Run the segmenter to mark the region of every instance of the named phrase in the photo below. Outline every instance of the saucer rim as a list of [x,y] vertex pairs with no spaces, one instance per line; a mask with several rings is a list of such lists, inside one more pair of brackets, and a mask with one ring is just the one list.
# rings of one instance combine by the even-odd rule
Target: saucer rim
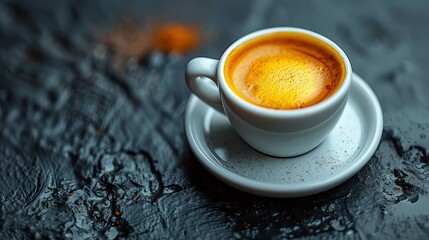
[[186,136],[192,151],[200,163],[212,174],[220,180],[225,183],[240,190],[250,193],[262,196],[275,197],[299,197],[311,195],[325,191],[334,187],[348,180],[364,167],[374,154],[381,140],[383,125],[383,118],[381,106],[375,94],[368,84],[360,77],[355,73],[353,73],[351,91],[361,91],[368,97],[367,101],[371,102],[370,114],[374,114],[376,120],[374,124],[375,130],[365,139],[371,139],[370,143],[365,145],[358,155],[359,160],[354,159],[350,165],[342,171],[322,181],[315,181],[311,183],[300,183],[296,184],[274,183],[263,182],[247,178],[231,171],[225,168],[211,160],[212,156],[208,156],[198,142],[200,142],[199,138],[192,133],[192,126],[190,126],[192,111],[200,101],[195,95],[191,94],[186,107],[185,124]]

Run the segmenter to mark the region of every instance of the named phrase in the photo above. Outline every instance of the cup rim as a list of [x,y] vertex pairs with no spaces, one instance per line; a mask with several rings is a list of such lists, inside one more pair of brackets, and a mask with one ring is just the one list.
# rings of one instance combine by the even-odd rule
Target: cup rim
[[[340,101],[346,96],[351,84],[352,78],[352,69],[349,59],[342,49],[335,43],[321,34],[305,29],[294,27],[274,27],[260,30],[249,33],[233,42],[225,51],[222,55],[219,62],[219,66],[217,70],[218,84],[221,91],[228,99],[232,100],[235,104],[239,105],[241,109],[251,113],[264,116],[268,116],[272,118],[282,118],[286,117],[291,118],[299,118],[315,114],[327,109],[339,101]],[[346,73],[343,81],[340,87],[336,91],[336,92],[323,101],[310,106],[299,109],[273,109],[256,105],[246,101],[234,93],[227,83],[224,74],[225,62],[232,51],[246,42],[258,37],[275,33],[281,33],[283,32],[291,32],[302,33],[318,39],[330,45],[341,57],[344,63],[346,69]]]

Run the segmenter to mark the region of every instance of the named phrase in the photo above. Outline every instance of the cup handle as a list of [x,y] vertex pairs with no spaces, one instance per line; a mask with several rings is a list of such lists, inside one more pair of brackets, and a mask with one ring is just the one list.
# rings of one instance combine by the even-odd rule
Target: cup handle
[[188,62],[186,69],[185,77],[188,88],[198,97],[206,103],[218,111],[224,114],[224,112],[220,98],[219,90],[217,84],[217,76],[216,76],[219,60],[203,57],[197,57]]

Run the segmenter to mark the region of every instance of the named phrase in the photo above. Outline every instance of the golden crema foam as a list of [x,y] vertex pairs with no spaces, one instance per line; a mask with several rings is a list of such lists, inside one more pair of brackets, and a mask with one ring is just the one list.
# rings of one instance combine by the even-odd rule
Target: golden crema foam
[[332,95],[340,86],[345,76],[345,66],[341,57],[331,46],[313,37],[300,33],[276,33],[274,34],[266,35],[250,40],[232,51],[226,61],[224,73],[228,84],[235,94],[249,102],[263,107],[275,109],[298,109],[316,104]]

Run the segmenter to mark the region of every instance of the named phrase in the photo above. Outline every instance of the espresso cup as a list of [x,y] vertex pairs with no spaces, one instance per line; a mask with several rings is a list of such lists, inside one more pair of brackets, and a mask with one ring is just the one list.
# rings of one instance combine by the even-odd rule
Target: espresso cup
[[193,58],[186,66],[186,83],[190,90],[203,101],[226,116],[234,129],[242,139],[255,149],[266,154],[279,157],[290,157],[303,154],[315,148],[327,138],[338,122],[346,105],[352,77],[352,70],[350,62],[345,53],[334,42],[319,34],[304,29],[288,27],[277,27],[257,31],[243,36],[228,47],[219,60],[202,57]]

